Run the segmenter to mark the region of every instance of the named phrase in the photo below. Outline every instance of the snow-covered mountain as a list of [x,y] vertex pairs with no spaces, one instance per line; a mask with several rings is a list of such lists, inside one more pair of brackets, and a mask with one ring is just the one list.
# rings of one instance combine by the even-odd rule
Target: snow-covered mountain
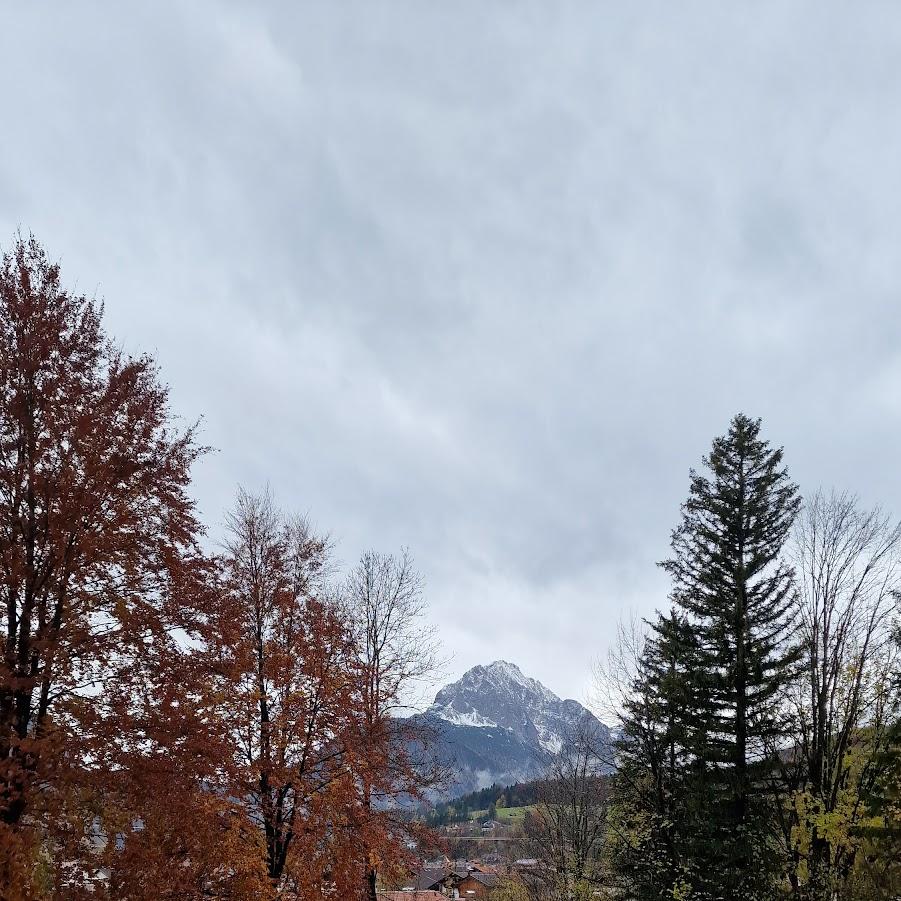
[[495,783],[506,784],[537,778],[542,775],[550,757],[562,748],[565,735],[583,720],[590,719],[602,737],[609,741],[609,730],[576,700],[562,700],[538,681],[528,677],[514,664],[500,660],[485,666],[477,666],[467,672],[457,681],[442,688],[425,715],[438,732],[438,756],[454,771],[455,781],[451,794],[460,794]]

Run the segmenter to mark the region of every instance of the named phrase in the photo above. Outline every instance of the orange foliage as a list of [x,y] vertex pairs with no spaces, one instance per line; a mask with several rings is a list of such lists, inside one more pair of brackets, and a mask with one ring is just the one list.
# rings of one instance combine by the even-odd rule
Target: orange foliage
[[217,766],[215,745],[209,745],[190,657],[179,639],[196,627],[197,587],[190,575],[197,559],[195,540],[200,528],[187,492],[190,467],[200,453],[191,431],[172,432],[166,394],[151,359],[123,357],[102,334],[100,306],[61,288],[58,267],[48,261],[34,239],[19,240],[0,266],[0,572],[5,640],[0,669],[0,896],[7,898],[57,897],[190,898],[191,891],[160,886],[196,880],[198,872],[224,866],[218,835],[231,833],[228,804],[200,787]]
[[[33,239],[19,239],[0,265],[0,618],[5,626],[0,672],[0,897],[7,901],[42,899],[300,899],[357,898],[404,857],[411,827],[391,809],[401,796],[416,796],[425,784],[410,755],[411,742],[391,713],[415,667],[375,669],[353,605],[328,589],[328,545],[302,521],[282,517],[267,497],[239,496],[227,549],[218,559],[202,555],[197,543],[201,530],[188,492],[191,466],[201,453],[192,430],[173,430],[167,394],[150,357],[126,357],[103,335],[100,305],[62,289],[58,271]],[[418,611],[418,600],[406,609],[406,627]]]

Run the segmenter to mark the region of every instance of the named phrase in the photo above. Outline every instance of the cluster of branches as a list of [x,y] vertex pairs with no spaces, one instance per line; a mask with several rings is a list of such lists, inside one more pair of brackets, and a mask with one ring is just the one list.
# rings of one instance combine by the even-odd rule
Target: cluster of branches
[[190,465],[203,453],[192,430],[174,429],[166,394],[150,357],[127,358],[103,335],[100,305],[63,289],[58,271],[33,238],[19,238],[0,264],[0,584],[4,633],[0,673],[0,897],[12,901],[31,899],[374,898],[377,879],[403,863],[416,825],[404,813],[441,775],[427,764],[427,736],[396,715],[435,664],[434,642],[423,624],[422,585],[409,556],[366,555],[343,581],[332,574],[328,542],[303,519],[282,514],[269,494],[238,494],[221,553],[204,553],[190,490]]
[[897,897],[901,891],[901,677],[897,628],[901,585],[901,527],[879,510],[866,511],[851,495],[818,493],[803,504],[782,463],[782,453],[760,437],[760,422],[737,415],[727,435],[715,440],[703,474],[692,472],[690,495],[672,539],[673,556],[662,565],[673,579],[670,609],[643,627],[625,629],[601,681],[620,720],[616,775],[608,816],[606,861],[623,899],[822,899],[854,901]]
[[532,899],[547,901],[581,901],[596,897],[607,885],[603,854],[611,780],[603,773],[609,761],[608,740],[598,721],[586,716],[570,728],[563,738],[563,746],[550,762],[545,778],[537,783],[537,803],[524,819],[525,844],[535,863],[520,874],[520,881]]

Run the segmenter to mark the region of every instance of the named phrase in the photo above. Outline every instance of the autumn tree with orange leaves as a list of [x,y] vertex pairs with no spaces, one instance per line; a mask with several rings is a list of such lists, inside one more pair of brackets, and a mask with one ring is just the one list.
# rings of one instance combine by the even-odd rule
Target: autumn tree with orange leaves
[[328,567],[328,541],[314,534],[306,520],[284,516],[267,493],[254,495],[241,491],[228,520],[229,534],[222,562],[221,596],[209,642],[212,666],[220,674],[223,702],[219,712],[230,742],[231,794],[243,800],[244,814],[263,850],[271,897],[295,899],[334,894],[342,880],[342,848],[346,838],[341,822],[350,799],[347,751],[352,732],[355,672],[352,631],[338,606],[326,596],[325,579]]
[[103,334],[101,304],[62,288],[59,270],[33,238],[19,237],[0,263],[0,580],[4,642],[0,670],[0,897],[6,901],[98,901],[199,901],[203,899],[311,901],[373,895],[378,876],[400,866],[416,828],[405,814],[404,801],[423,797],[434,772],[419,764],[425,738],[397,716],[412,684],[433,669],[433,644],[421,626],[421,585],[408,560],[367,555],[341,591],[329,586],[329,544],[303,520],[282,515],[269,495],[238,494],[222,553],[210,556],[199,545],[202,529],[189,494],[191,466],[202,453],[192,428],[176,429],[153,359],[125,355]]
[[[201,452],[191,430],[173,429],[166,392],[150,357],[128,357],[114,347],[102,331],[100,304],[62,288],[58,270],[33,238],[19,237],[0,263],[0,576],[4,641],[0,672],[0,895],[5,898],[101,896],[115,876],[110,857],[117,848],[124,859],[132,850],[127,834],[143,816],[145,839],[152,831],[153,809],[140,807],[141,795],[158,800],[178,764],[177,741],[192,732],[195,758],[203,731],[175,687],[183,684],[185,658],[172,634],[177,627],[191,628],[190,572],[199,527],[188,492],[190,467]],[[121,823],[118,836],[105,831],[109,816]],[[163,722],[166,709],[178,715]]]

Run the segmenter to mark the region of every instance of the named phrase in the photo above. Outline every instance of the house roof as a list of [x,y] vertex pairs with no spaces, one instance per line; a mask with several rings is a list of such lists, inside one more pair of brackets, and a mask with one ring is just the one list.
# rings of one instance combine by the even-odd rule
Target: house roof
[[469,877],[482,884],[488,887],[493,887],[497,885],[500,880],[498,876],[493,874],[476,872],[469,872]]
[[386,891],[377,893],[377,898],[381,901],[446,901],[446,897],[439,892],[428,890],[421,891],[417,890],[409,891]]
[[415,889],[421,891],[433,889],[447,879],[452,878],[461,880],[471,876],[475,878],[488,876],[495,881],[491,883],[486,882],[482,884],[496,884],[496,877],[491,874],[484,873],[472,867],[458,867],[451,868],[425,868],[418,873],[415,883]]
[[415,887],[417,891],[427,890],[439,884],[445,876],[447,871],[443,869],[431,869],[427,868],[420,871],[416,878]]
[[469,870],[485,874],[491,874],[496,875],[498,872],[498,867],[480,862],[477,863],[471,863],[469,866]]

